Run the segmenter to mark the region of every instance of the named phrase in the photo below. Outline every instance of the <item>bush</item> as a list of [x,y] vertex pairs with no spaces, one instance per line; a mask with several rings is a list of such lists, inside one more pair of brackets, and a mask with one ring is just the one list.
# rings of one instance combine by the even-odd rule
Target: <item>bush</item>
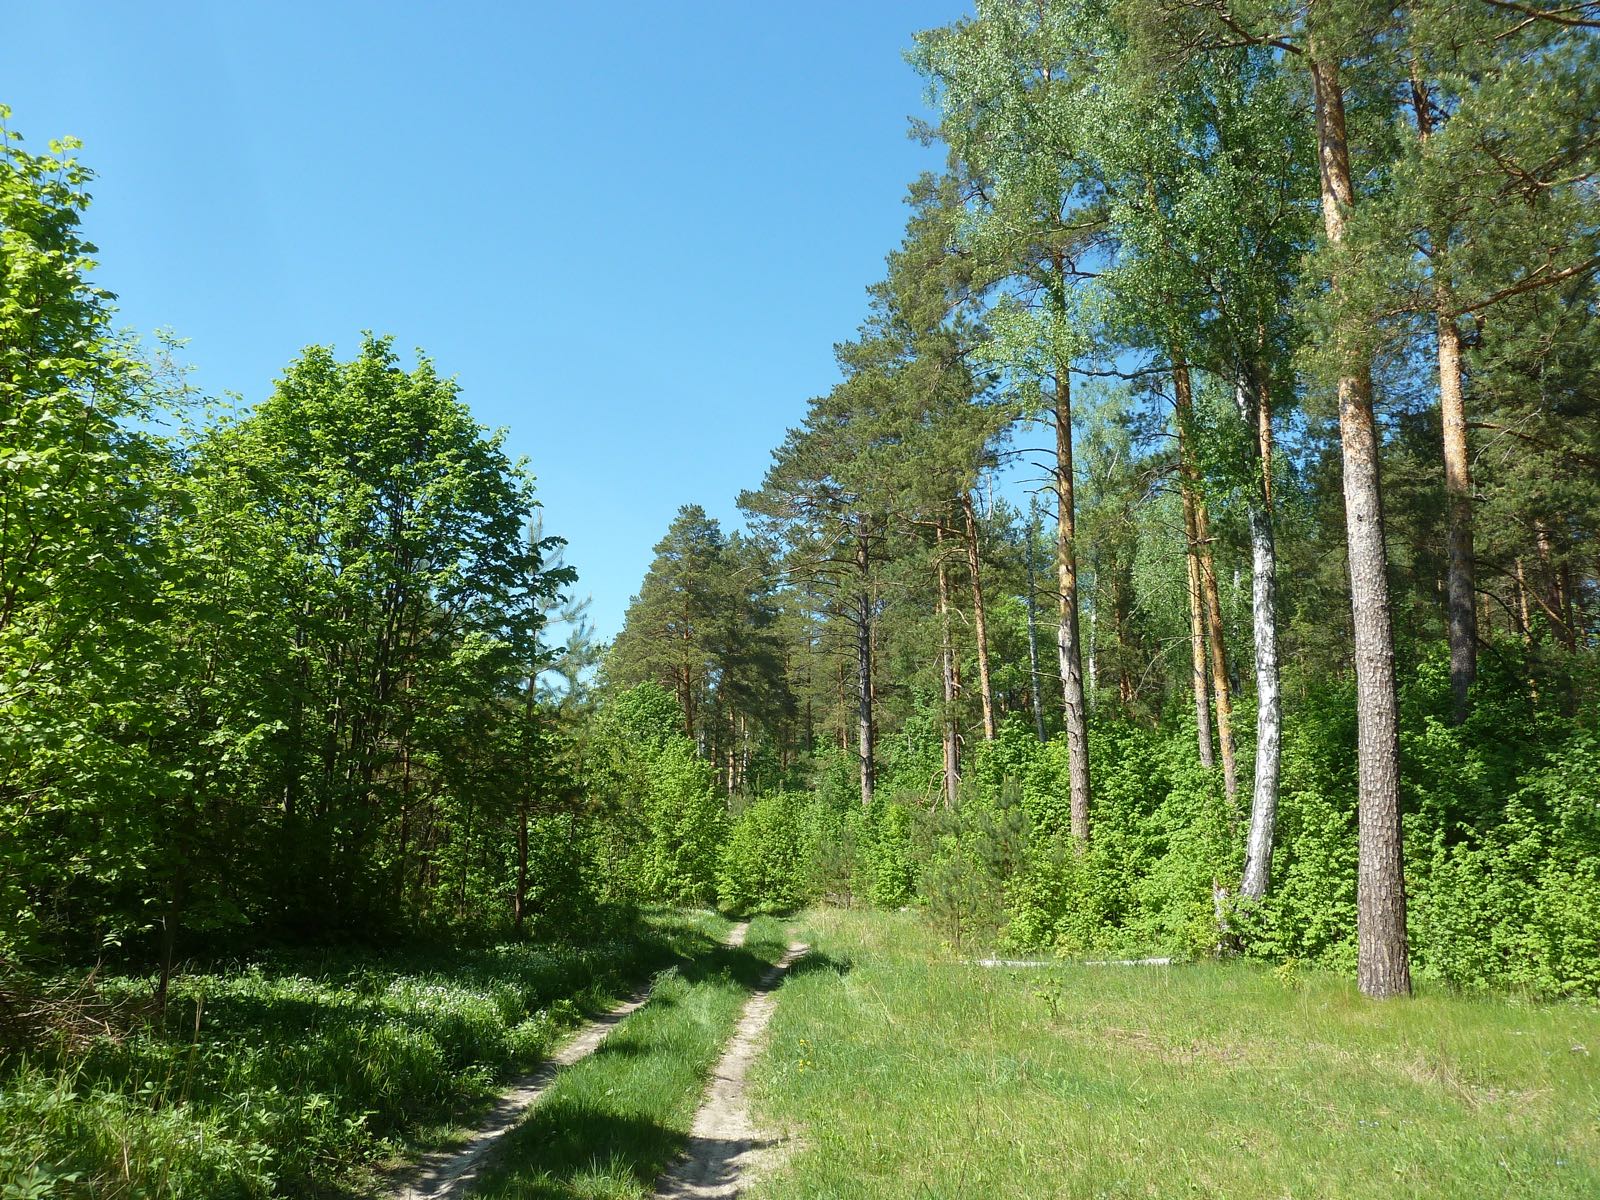
[[810,897],[806,868],[804,839],[807,810],[815,805],[805,794],[781,792],[752,800],[735,819],[722,853],[718,877],[718,900],[725,911],[750,914],[792,911]]

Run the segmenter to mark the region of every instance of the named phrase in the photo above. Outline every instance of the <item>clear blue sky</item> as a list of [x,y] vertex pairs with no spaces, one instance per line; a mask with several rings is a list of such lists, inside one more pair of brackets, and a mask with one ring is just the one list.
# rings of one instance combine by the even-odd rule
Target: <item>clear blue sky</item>
[[24,0],[9,6],[0,51],[0,98],[31,147],[68,133],[86,141],[82,157],[99,173],[88,226],[125,323],[144,332],[166,325],[185,338],[200,387],[258,401],[301,346],[330,342],[349,352],[364,327],[424,348],[459,381],[480,421],[509,428],[511,449],[532,459],[550,532],[566,536],[601,634],[612,635],[674,510],[693,500],[731,524],[737,491],[760,482],[771,449],[836,376],[831,345],[854,332],[870,284],[903,229],[905,184],[941,159],[906,136],[908,115],[923,113],[922,82],[900,57],[916,31],[963,15],[959,0],[568,4],[344,2],[119,4]]

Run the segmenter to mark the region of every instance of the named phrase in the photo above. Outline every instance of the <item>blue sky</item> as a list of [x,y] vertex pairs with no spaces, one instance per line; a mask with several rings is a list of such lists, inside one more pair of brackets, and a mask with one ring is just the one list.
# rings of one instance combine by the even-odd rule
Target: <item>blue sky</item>
[[738,490],[759,483],[771,449],[836,376],[831,345],[855,331],[870,283],[903,230],[905,184],[941,159],[906,136],[907,116],[924,113],[922,82],[900,57],[915,31],[960,17],[969,6],[956,0],[586,5],[355,2],[138,5],[25,0],[9,7],[0,53],[0,98],[31,147],[68,133],[84,139],[83,159],[99,173],[88,225],[125,323],[145,332],[167,326],[186,339],[198,386],[258,401],[301,346],[329,342],[348,352],[366,327],[428,350],[486,425],[508,427],[510,448],[533,462],[550,532],[567,537],[600,633],[612,635],[675,508],[692,500],[731,524]]

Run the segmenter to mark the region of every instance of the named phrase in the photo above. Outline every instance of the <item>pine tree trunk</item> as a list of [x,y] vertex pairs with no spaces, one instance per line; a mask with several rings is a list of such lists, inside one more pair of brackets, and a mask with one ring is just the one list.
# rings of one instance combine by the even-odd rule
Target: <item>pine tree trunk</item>
[[[1223,768],[1225,793],[1231,806],[1236,803],[1237,789],[1236,745],[1232,723],[1231,688],[1227,667],[1223,622],[1210,533],[1208,509],[1198,487],[1198,474],[1190,463],[1194,523],[1193,543],[1204,605],[1212,690],[1216,706],[1217,740]],[[1179,358],[1174,365],[1175,400],[1180,431],[1189,425],[1192,412],[1192,382],[1188,367]]]
[[987,634],[986,610],[981,579],[981,560],[977,521],[970,491],[963,491],[960,501],[964,520],[966,555],[971,586],[985,739],[991,741],[997,736],[991,670]]
[[[1469,713],[1470,689],[1476,677],[1477,639],[1473,541],[1472,484],[1464,399],[1460,332],[1454,317],[1452,291],[1435,270],[1433,285],[1444,465],[1449,522],[1447,584],[1448,629],[1453,718],[1459,724]],[[1432,133],[1432,118],[1426,85],[1412,66],[1412,100],[1420,140],[1425,146]],[[1429,231],[1436,250],[1442,245],[1443,227]]]
[[1525,646],[1531,648],[1533,642],[1531,626],[1531,613],[1528,601],[1528,595],[1523,560],[1521,556],[1517,556],[1514,561],[1515,591],[1522,638]]
[[1437,316],[1438,354],[1445,471],[1449,518],[1448,557],[1448,613],[1453,716],[1459,723],[1469,712],[1470,690],[1476,676],[1477,637],[1475,595],[1472,484],[1463,391],[1460,331],[1442,296]]
[[1250,826],[1239,896],[1248,903],[1265,897],[1269,884],[1278,791],[1281,731],[1275,573],[1275,546],[1270,495],[1270,412],[1267,406],[1267,391],[1243,366],[1236,384],[1236,404],[1245,427],[1247,443],[1255,447],[1250,456],[1253,473],[1261,472],[1256,485],[1250,489],[1247,507],[1252,550],[1252,609],[1258,708],[1256,762]]
[[942,524],[935,524],[938,599],[941,630],[941,669],[943,705],[942,726],[944,789],[946,806],[954,810],[958,797],[959,771],[959,742],[953,636],[947,565],[944,557]]
[[872,607],[868,581],[870,567],[868,537],[864,533],[857,538],[856,561],[859,578],[856,621],[858,753],[863,807],[870,807],[873,801],[875,778],[871,629]]
[[[1207,677],[1205,621],[1195,523],[1194,498],[1187,481],[1180,478],[1186,545],[1185,554],[1191,633],[1192,683],[1196,712],[1199,761],[1208,770],[1215,766]],[[1182,452],[1182,435],[1180,431],[1180,456]]]
[[1060,598],[1058,649],[1063,690],[1069,762],[1071,835],[1081,847],[1089,838],[1090,779],[1077,587],[1070,383],[1064,371],[1058,371],[1054,378],[1054,416],[1056,432],[1056,464],[1054,481],[1058,505],[1057,542],[1057,570]]
[[1046,740],[1046,733],[1043,710],[1037,624],[1037,597],[1035,555],[1038,529],[1036,497],[1030,512],[1029,537],[1026,566],[1027,572],[1026,614],[1030,672],[1031,704],[1037,739],[1042,742]]
[[[1399,748],[1393,636],[1382,513],[1378,438],[1373,410],[1370,366],[1361,353],[1346,353],[1338,384],[1349,568],[1354,623],[1358,716],[1359,840],[1358,851],[1358,985],[1371,998],[1411,994],[1399,800]],[[1350,167],[1338,61],[1323,57],[1314,38],[1308,48],[1314,101],[1324,223],[1329,242],[1336,246],[1344,240],[1347,215],[1356,201]],[[1333,279],[1333,302],[1338,305],[1343,288]]]
[[524,929],[528,879],[529,817],[526,796],[519,801],[516,847],[517,851],[517,872],[514,899],[514,931],[520,936]]

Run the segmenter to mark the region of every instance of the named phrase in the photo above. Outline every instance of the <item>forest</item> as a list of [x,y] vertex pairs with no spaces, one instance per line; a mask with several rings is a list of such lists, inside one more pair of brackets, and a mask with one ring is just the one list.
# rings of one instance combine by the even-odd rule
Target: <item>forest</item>
[[[1600,1038],[1600,4],[979,0],[969,18],[911,35],[908,60],[937,116],[913,130],[944,168],[908,182],[900,242],[834,345],[839,378],[711,517],[690,472],[621,628],[608,643],[586,618],[581,565],[545,524],[536,486],[449,365],[386,335],[283,351],[284,367],[254,405],[202,394],[183,365],[183,344],[121,328],[86,226],[93,149],[65,137],[36,151],[0,108],[0,1197],[394,1195],[392,1171],[454,1143],[503,1084],[653,972],[670,1006],[627,1019],[639,1060],[671,1060],[640,1130],[601,1129],[627,1064],[573,1066],[482,1193],[509,1196],[740,1195],[656,1190],[746,994],[787,969],[768,1057],[755,1064],[757,1109],[800,1141],[763,1196],[969,1195],[910,1123],[886,1140],[898,1169],[828,1130],[878,1075],[824,1043],[855,980],[899,963],[882,990],[933,1037],[1027,1058],[894,955],[1004,964],[1163,963],[1173,983],[974,973],[966,993],[1013,1014],[1004,1038],[1083,1034],[1106,1071],[1144,1044],[1090,1021],[1097,988],[1161,1023],[1176,987],[1188,1009],[1494,1046],[1527,1028],[1555,1064],[1416,1068],[1467,1098],[1459,1128],[1430,1107],[1410,1192],[1338,1175],[1353,1127],[1257,1175],[1207,1174],[1204,1195],[1585,1194],[1600,1178],[1587,1038]],[[1519,1136],[1542,1159],[1475,1158],[1504,1096],[1545,1097]],[[1143,1162],[1081,1149],[1120,1191],[1070,1177],[1037,1194],[1162,1194]],[[787,921],[810,922],[811,962],[785,955]],[[885,1062],[897,1024],[859,1026]]]

